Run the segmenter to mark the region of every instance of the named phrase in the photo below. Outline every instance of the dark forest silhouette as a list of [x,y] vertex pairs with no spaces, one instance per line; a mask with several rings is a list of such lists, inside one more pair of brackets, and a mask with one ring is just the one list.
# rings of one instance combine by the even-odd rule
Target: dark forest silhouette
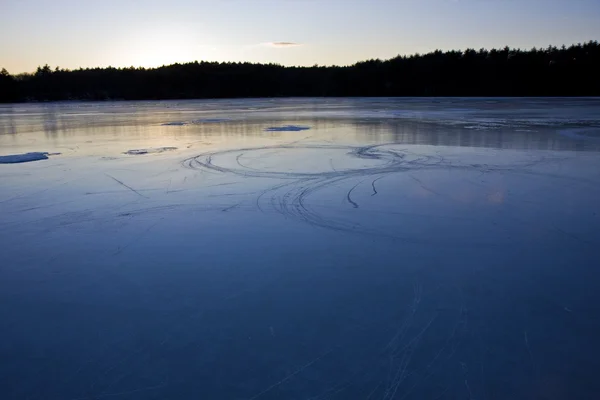
[[289,67],[273,64],[194,62],[149,69],[141,68],[95,68],[68,70],[47,66],[39,67],[35,73],[12,76],[3,68],[0,73],[0,102],[71,100],[132,100],[255,97],[332,96],[600,96],[600,45],[596,40],[567,47],[524,50],[508,48],[488,50],[436,51],[423,55],[399,56],[386,61],[371,60],[344,67],[335,66]]

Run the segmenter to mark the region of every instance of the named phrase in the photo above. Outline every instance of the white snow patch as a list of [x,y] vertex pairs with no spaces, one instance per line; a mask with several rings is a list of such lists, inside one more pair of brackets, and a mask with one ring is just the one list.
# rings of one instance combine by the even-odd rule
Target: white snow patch
[[176,147],[158,147],[158,148],[136,149],[129,150],[123,153],[123,154],[134,155],[139,155],[152,154],[175,150],[178,148]]
[[231,119],[227,118],[200,118],[202,119],[198,119],[189,121],[179,121],[169,122],[161,124],[163,126],[184,126],[192,124],[218,123],[221,123],[231,121]]
[[224,118],[205,118],[203,119],[199,119],[191,121],[191,123],[195,124],[210,123],[220,123],[230,121],[230,119]]
[[0,156],[0,164],[4,164],[21,163],[36,161],[48,159],[48,155],[56,155],[61,153],[53,153],[51,154],[47,152],[29,152],[31,153],[18,154],[12,155]]
[[266,128],[265,131],[269,132],[290,131],[301,131],[310,129],[310,127],[303,126],[287,125],[286,126],[272,127]]

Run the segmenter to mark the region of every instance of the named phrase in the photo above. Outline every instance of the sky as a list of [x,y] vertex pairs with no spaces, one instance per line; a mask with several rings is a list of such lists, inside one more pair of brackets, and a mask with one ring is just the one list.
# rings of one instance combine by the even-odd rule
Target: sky
[[0,68],[5,68],[11,73],[31,72],[41,65],[73,69],[81,67],[130,66],[152,67],[194,61],[243,61],[292,65],[348,65],[366,59],[386,59],[402,54],[424,53],[438,49],[495,48],[507,46],[523,48],[557,46],[600,39],[600,1],[596,0],[211,0],[138,1],[134,0],[0,0]]

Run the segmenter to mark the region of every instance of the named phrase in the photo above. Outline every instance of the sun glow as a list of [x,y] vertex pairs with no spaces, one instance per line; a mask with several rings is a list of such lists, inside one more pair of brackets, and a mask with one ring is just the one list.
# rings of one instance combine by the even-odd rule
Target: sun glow
[[155,67],[172,64],[177,62],[182,63],[194,60],[200,58],[199,55],[182,46],[170,44],[151,44],[143,48],[140,48],[136,53],[132,65],[147,67]]
[[174,31],[155,31],[140,33],[134,35],[123,43],[119,50],[120,59],[124,60],[122,64],[143,67],[158,67],[164,65],[169,65],[175,63],[184,63],[199,60],[215,58],[219,54],[214,54],[216,49],[196,43],[196,38],[192,35],[186,32],[173,30]]

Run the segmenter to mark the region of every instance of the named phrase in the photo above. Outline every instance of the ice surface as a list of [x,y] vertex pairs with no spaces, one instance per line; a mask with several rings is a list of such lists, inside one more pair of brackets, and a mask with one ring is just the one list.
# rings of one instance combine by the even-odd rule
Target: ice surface
[[[600,354],[600,291],[596,290],[600,279],[600,143],[596,142],[600,104],[599,99],[259,99],[251,100],[29,104],[0,106],[0,147],[5,154],[20,154],[42,149],[63,154],[38,163],[0,166],[0,399],[344,399],[594,399],[600,388],[595,372]],[[224,123],[190,123],[181,128],[161,125],[166,121],[220,120]],[[265,132],[265,127],[311,127],[301,134],[293,130]]]
[[48,152],[28,152],[30,153],[10,155],[0,156],[0,164],[22,163],[35,161],[44,160],[48,159]]

